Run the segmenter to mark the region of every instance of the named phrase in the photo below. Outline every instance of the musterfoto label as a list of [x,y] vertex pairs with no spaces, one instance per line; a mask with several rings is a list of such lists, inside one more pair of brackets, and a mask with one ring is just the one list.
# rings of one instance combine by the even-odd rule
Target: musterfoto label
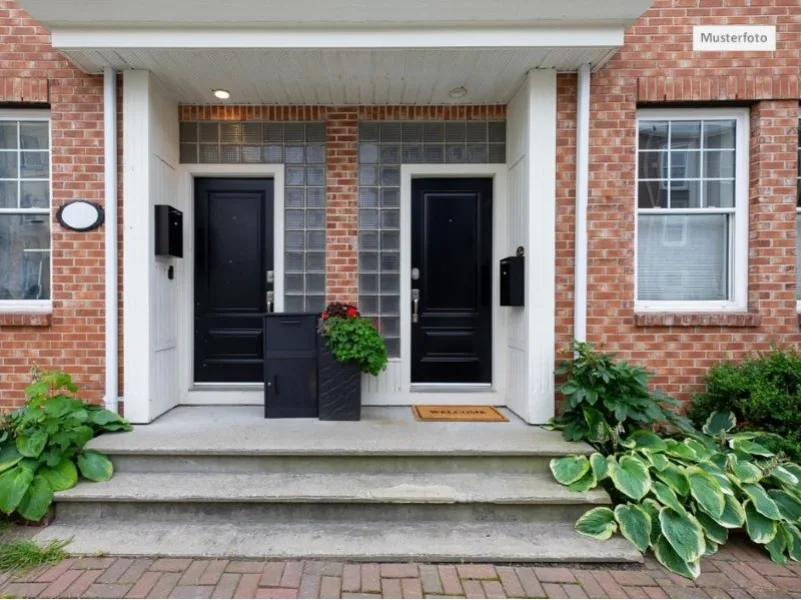
[[776,51],[776,26],[718,25],[695,25],[693,29],[693,51],[735,52]]

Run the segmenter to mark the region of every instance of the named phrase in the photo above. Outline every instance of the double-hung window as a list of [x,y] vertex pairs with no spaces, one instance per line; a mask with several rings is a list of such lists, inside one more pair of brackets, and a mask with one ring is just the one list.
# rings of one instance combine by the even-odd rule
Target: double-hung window
[[50,228],[51,186],[50,121],[48,111],[0,110],[0,311],[29,310],[49,310],[51,297],[51,232]]
[[748,179],[748,109],[681,109],[659,110],[645,109],[638,112],[636,204],[637,208],[636,309],[644,311],[706,311],[745,310],[747,301]]

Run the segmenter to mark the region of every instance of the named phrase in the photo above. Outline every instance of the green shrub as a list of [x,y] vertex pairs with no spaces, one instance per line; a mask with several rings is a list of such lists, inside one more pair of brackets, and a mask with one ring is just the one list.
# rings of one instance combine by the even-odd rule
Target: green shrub
[[321,315],[320,324],[320,332],[324,339],[327,347],[338,361],[342,363],[353,362],[357,363],[363,372],[376,376],[385,369],[388,361],[388,356],[385,343],[380,334],[369,320],[361,316],[356,306],[342,303],[331,303]]
[[801,460],[801,357],[793,347],[786,350],[775,348],[768,352],[748,356],[739,363],[724,362],[717,365],[710,370],[705,379],[705,391],[695,397],[689,413],[694,423],[702,423],[715,411],[734,412],[741,429],[758,430],[770,435],[760,438],[759,442],[776,452],[783,452],[795,460]]
[[597,352],[592,344],[574,341],[569,350],[571,358],[561,361],[556,375],[566,375],[566,381],[557,388],[565,397],[565,411],[551,422],[554,427],[562,430],[565,438],[571,441],[588,441],[598,448],[610,451],[615,448],[620,437],[639,429],[670,424],[681,430],[691,429],[689,421],[669,409],[678,405],[676,400],[650,390],[648,385],[651,374],[644,369],[616,359],[614,354]]
[[41,373],[35,370],[33,383],[26,388],[27,401],[23,407],[4,416],[0,436],[0,510],[7,515],[15,513],[28,520],[37,521],[44,517],[56,491],[69,489],[77,483],[79,474],[92,481],[104,481],[109,479],[113,472],[111,461],[102,453],[83,449],[85,444],[95,436],[106,431],[130,430],[131,426],[122,417],[99,406],[89,404],[73,396],[78,390],[68,374],[59,372]]
[[579,518],[575,527],[579,533],[598,539],[608,539],[618,531],[642,552],[652,549],[657,560],[670,570],[693,579],[700,575],[700,557],[714,554],[727,541],[730,530],[744,527],[752,541],[765,546],[774,562],[801,561],[801,467],[773,454],[753,440],[754,433],[732,433],[737,421],[732,413],[712,413],[702,432],[672,439],[647,431],[635,432],[622,441],[618,451],[606,456],[596,452],[591,455],[558,458],[551,461],[551,470],[557,481],[580,493],[602,485],[612,498],[616,508],[599,507],[592,509]]

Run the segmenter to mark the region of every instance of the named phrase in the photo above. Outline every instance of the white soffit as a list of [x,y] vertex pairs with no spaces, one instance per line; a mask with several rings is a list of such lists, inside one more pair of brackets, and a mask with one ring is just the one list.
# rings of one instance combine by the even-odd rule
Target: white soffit
[[[93,73],[106,64],[118,70],[135,69],[149,70],[159,79],[168,93],[181,104],[225,104],[212,96],[212,89],[220,88],[230,91],[230,104],[372,105],[485,104],[509,102],[527,71],[534,69],[575,70],[581,63],[600,64],[615,52],[615,47],[598,48],[525,48],[374,50],[170,49],[110,49],[70,50],[65,53],[84,70]],[[456,87],[464,87],[469,91],[465,97],[455,101],[448,93]]]
[[38,20],[50,28],[65,27],[155,27],[238,26],[253,27],[265,25],[272,27],[350,25],[362,26],[389,25],[454,26],[573,24],[606,24],[627,26],[650,6],[652,0],[434,0],[277,0],[108,0],[21,0],[22,7]]

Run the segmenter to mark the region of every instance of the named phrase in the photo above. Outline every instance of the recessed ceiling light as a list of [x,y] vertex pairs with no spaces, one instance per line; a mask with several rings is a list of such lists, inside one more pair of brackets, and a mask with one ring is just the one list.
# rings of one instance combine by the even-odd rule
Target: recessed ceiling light
[[453,89],[449,92],[449,96],[454,99],[461,98],[466,96],[468,92],[466,88],[461,86]]
[[214,88],[213,93],[218,99],[225,100],[229,99],[231,95],[229,91],[224,89],[215,89]]

